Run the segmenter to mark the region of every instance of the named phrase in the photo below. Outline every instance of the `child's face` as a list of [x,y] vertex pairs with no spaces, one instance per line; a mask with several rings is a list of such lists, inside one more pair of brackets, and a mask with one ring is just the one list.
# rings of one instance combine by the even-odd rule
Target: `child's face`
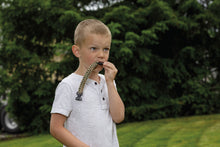
[[[111,38],[109,35],[91,34],[90,32],[86,38],[86,39],[82,45],[81,45],[79,50],[80,54],[79,61],[80,59],[80,64],[87,68],[93,63],[96,62],[103,62],[107,61],[109,57],[109,53],[111,44]],[[95,70],[98,72],[102,70],[102,66],[98,66]]]

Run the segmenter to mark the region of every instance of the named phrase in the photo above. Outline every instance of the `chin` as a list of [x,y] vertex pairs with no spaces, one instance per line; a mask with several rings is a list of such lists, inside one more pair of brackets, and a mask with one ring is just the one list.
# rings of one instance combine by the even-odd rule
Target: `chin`
[[103,67],[98,66],[94,71],[97,72],[99,72],[103,70]]

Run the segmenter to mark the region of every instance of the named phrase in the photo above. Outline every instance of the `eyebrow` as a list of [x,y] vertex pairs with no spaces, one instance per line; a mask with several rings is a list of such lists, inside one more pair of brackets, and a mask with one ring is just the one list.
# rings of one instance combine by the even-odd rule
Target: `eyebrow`
[[[93,47],[100,48],[99,45],[97,45],[93,44],[89,46],[90,48]],[[110,49],[112,47],[110,46],[105,46],[107,47],[103,47],[103,49],[107,48]]]

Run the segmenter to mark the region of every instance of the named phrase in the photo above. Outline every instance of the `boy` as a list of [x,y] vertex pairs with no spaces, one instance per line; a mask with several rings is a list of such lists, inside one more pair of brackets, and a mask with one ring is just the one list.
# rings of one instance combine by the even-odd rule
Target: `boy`
[[[121,123],[124,119],[124,105],[116,89],[114,81],[117,71],[116,67],[112,63],[108,62],[111,40],[111,33],[108,27],[99,20],[92,19],[88,19],[79,23],[75,31],[74,38],[74,45],[72,47],[72,52],[79,60],[79,65],[76,71],[65,78],[60,82],[56,90],[55,97],[51,112],[50,133],[65,146],[72,147],[119,147],[117,136],[116,127],[115,123]],[[102,62],[104,65],[99,65],[93,70],[85,84],[81,101],[76,100],[78,88],[83,77],[89,66],[95,62]],[[104,75],[98,73],[104,68],[105,72]]]

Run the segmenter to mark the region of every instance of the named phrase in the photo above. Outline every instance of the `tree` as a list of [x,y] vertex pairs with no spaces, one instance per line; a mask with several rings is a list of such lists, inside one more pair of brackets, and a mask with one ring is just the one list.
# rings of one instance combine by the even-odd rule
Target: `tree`
[[[4,76],[4,82],[0,82],[4,85],[5,89],[10,89],[9,102],[8,108],[16,117],[21,126],[29,130],[34,130],[38,132],[41,132],[48,129],[48,126],[50,114],[49,114],[56,85],[61,75],[67,74],[67,70],[72,69],[71,65],[63,64],[75,61],[70,52],[72,42],[74,25],[76,25],[82,18],[77,9],[73,6],[69,5],[68,1],[65,3],[58,1],[60,0],[54,1],[34,0],[30,1],[25,0],[19,1],[13,0],[15,1],[1,1],[1,24],[3,40],[2,39],[0,52],[1,56],[1,64],[8,74]],[[61,53],[65,58],[60,62],[56,62],[55,56]]]
[[[0,58],[0,64],[3,66],[0,83],[4,89],[0,92],[10,89],[9,102],[8,110],[14,114],[21,126],[30,131],[41,132],[48,130],[50,111],[53,100],[55,88],[60,80],[75,70],[79,61],[71,54],[71,47],[73,43],[73,35],[76,25],[82,20],[86,18],[96,18],[101,20],[108,25],[112,33],[112,43],[110,61],[114,63],[119,70],[116,81],[119,92],[126,106],[126,121],[153,119],[186,115],[215,113],[220,111],[219,98],[219,59],[220,54],[219,47],[220,38],[219,35],[220,13],[219,9],[220,3],[216,0],[205,1],[187,0],[152,0],[118,1],[114,4],[112,0],[104,1],[81,1],[67,0],[63,1],[57,0],[15,0],[11,1],[5,0],[1,0],[0,24],[2,40],[1,39]],[[94,2],[106,4],[104,8],[100,8],[94,11],[85,10],[85,7]]]
[[[113,47],[118,48],[117,52],[113,54],[115,62],[119,64],[119,86],[127,108],[127,119],[132,120],[152,119],[185,115],[204,114],[218,112],[219,107],[218,103],[219,91],[219,65],[217,65],[219,56],[219,25],[219,12],[216,8],[220,5],[218,1],[210,1],[205,4],[196,0],[178,1],[171,0],[167,1],[156,0],[150,1],[144,1],[140,0],[133,2],[133,5],[121,5],[116,7],[104,16],[103,20],[110,24],[114,36]],[[211,77],[213,68],[218,77]]]

